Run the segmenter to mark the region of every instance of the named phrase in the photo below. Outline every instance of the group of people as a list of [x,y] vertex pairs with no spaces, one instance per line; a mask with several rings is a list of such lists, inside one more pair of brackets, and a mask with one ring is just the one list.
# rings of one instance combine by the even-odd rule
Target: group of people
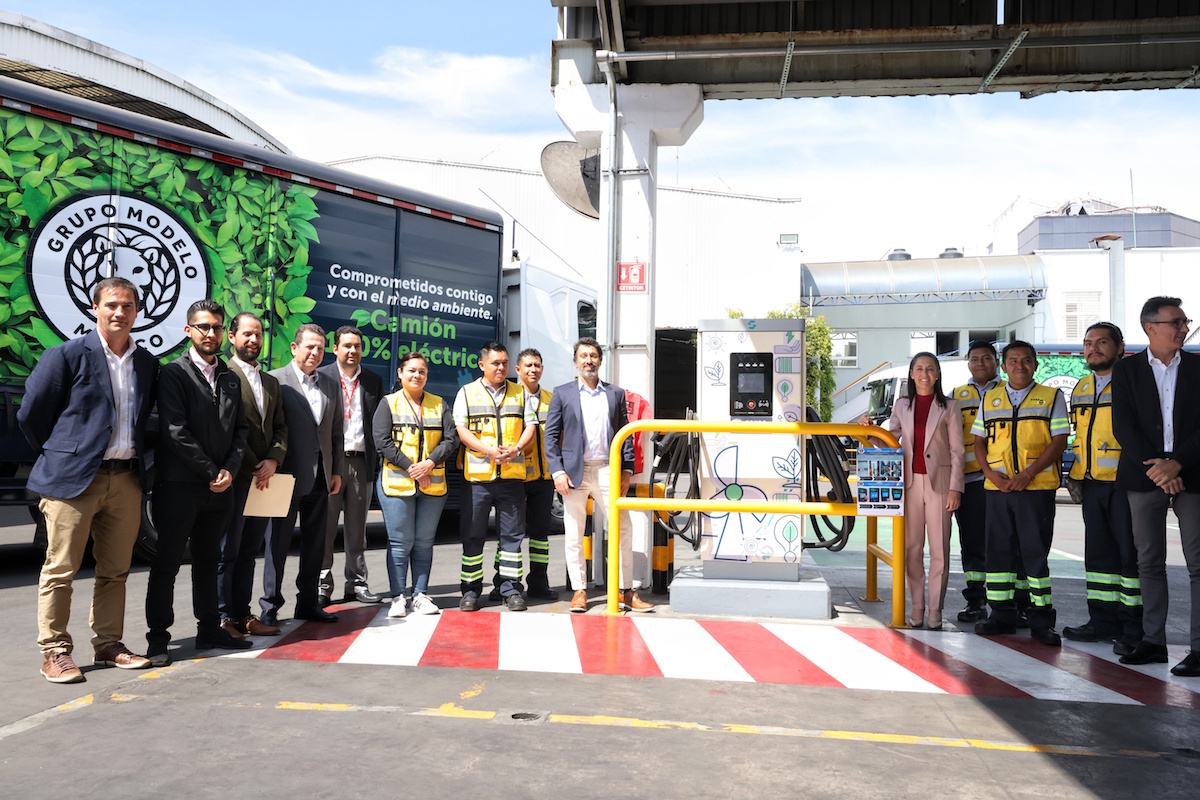
[[[921,352],[910,363],[906,396],[896,401],[888,427],[900,438],[905,465],[906,581],[911,603],[909,626],[942,629],[952,512],[957,517],[967,605],[956,617],[982,635],[1010,634],[1027,627],[1034,640],[1051,647],[1061,646],[1048,569],[1062,459],[1072,426],[1075,432],[1070,478],[1081,484],[1088,618],[1082,625],[1064,627],[1062,634],[1073,641],[1109,641],[1123,664],[1167,663],[1166,509],[1174,509],[1190,580],[1190,652],[1170,671],[1177,676],[1200,677],[1200,416],[1200,356],[1183,351],[1190,324],[1177,297],[1152,297],[1143,305],[1139,320],[1150,342],[1144,352],[1126,357],[1123,331],[1111,322],[1095,322],[1085,333],[1082,350],[1090,373],[1076,383],[1069,407],[1058,389],[1036,383],[1037,351],[1025,341],[1010,342],[999,355],[991,342],[971,342],[966,358],[972,380],[945,394],[937,357]],[[925,539],[929,545],[929,573],[924,570]]]
[[[508,350],[496,341],[482,346],[480,378],[462,387],[451,405],[425,390],[429,363],[419,352],[404,353],[399,362],[397,391],[385,395],[382,378],[361,367],[363,335],[355,326],[342,326],[333,335],[335,362],[325,366],[326,332],[313,322],[300,325],[291,344],[291,362],[269,373],[259,366],[265,331],[261,319],[246,311],[227,320],[223,307],[210,300],[198,300],[187,309],[187,351],[164,366],[130,337],[140,301],[131,281],[106,277],[93,288],[94,331],[47,350],[28,379],[17,421],[38,454],[28,481],[47,523],[48,551],[39,579],[38,636],[44,678],[57,684],[82,681],[68,627],[73,582],[90,537],[96,564],[91,619],[94,664],[134,670],[169,663],[176,578],[186,551],[190,551],[197,650],[251,648],[247,637],[279,635],[285,565],[299,521],[300,551],[293,618],[333,623],[333,556],[340,518],[345,550],[344,600],[380,604],[385,598],[369,590],[364,531],[373,488],[378,494],[388,532],[389,617],[441,612],[428,593],[434,538],[447,496],[447,462],[457,454],[464,479],[461,516],[461,611],[476,611],[481,603],[484,540],[493,507],[500,539],[492,596],[515,612],[526,609],[525,596],[557,600],[548,578],[552,493],[563,495],[572,613],[588,609],[582,544],[588,494],[607,507],[609,445],[628,420],[623,390],[599,380],[601,347],[588,337],[574,346],[579,378],[550,392],[540,387],[542,356],[532,348],[519,354],[516,382],[508,380]],[[147,650],[139,656],[123,644],[126,589],[153,449],[152,519],[159,538],[146,594]],[[295,479],[287,514],[280,518],[243,514],[253,489],[268,490],[281,473]],[[623,605],[636,612],[654,609],[631,589],[632,538],[622,535],[620,569]],[[259,615],[251,613],[256,557],[266,546]],[[633,473],[633,442],[627,440],[622,459],[622,491]],[[530,567],[525,591],[521,544],[528,537]],[[157,419],[157,440],[147,434]],[[227,341],[233,355],[220,357]]]

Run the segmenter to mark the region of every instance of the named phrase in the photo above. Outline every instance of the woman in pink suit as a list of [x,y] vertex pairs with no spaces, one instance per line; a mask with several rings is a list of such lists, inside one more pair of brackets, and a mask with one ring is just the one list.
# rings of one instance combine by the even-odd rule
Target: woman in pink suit
[[[910,363],[906,396],[897,401],[887,426],[900,440],[904,458],[906,551],[905,556],[907,587],[911,600],[910,627],[940,630],[942,626],[942,608],[948,580],[947,559],[951,530],[951,513],[958,507],[964,486],[964,447],[961,416],[957,402],[945,395],[942,388],[940,367],[934,354],[925,352],[915,355]],[[927,533],[929,544],[928,601],[924,559],[924,544]]]

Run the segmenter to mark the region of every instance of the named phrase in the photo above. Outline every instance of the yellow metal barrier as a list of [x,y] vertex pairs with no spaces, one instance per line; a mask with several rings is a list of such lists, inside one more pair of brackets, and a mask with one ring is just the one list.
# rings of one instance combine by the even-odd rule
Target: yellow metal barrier
[[[621,469],[609,468],[607,613],[616,615],[619,610],[619,514],[621,510],[658,512],[664,510],[701,512],[818,514],[826,516],[858,516],[855,503],[685,499],[660,497],[622,497],[620,491]],[[846,436],[865,441],[868,437],[880,440],[888,447],[899,447],[898,441],[890,431],[877,427],[854,424],[762,422],[723,422],[692,420],[666,420],[648,419],[629,423],[616,433],[610,448],[610,465],[621,465],[621,446],[626,438],[640,431],[703,433],[824,435]],[[864,600],[877,601],[877,559],[892,567],[892,627],[905,628],[905,533],[903,516],[893,517],[893,545],[890,553],[877,544],[877,517],[867,517],[867,592]]]

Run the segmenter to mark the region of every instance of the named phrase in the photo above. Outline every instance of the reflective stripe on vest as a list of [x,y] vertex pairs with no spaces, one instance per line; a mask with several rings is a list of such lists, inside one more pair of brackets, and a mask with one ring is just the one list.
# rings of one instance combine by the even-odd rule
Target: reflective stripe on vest
[[523,452],[525,463],[525,482],[543,479],[550,479],[551,475],[545,453],[544,435],[545,425],[548,414],[548,409],[552,395],[547,389],[539,389],[537,411],[538,425],[534,436]]
[[[424,394],[420,408],[421,420],[416,418],[404,392],[400,391],[385,397],[392,416],[392,440],[405,456],[415,463],[425,460],[442,439],[442,423],[444,411],[442,398],[428,393]],[[381,479],[384,493],[389,496],[400,497],[413,495],[418,488],[406,471],[384,458]],[[444,462],[436,466],[429,474],[430,486],[419,490],[423,494],[434,496],[445,495],[447,490]]]
[[1113,431],[1112,420],[1112,386],[1111,381],[1097,396],[1095,392],[1096,375],[1090,374],[1078,381],[1071,395],[1071,417],[1075,430],[1075,439],[1071,446],[1075,459],[1069,476],[1075,480],[1091,479],[1110,482],[1115,481],[1121,449]]
[[[985,394],[982,404],[985,431],[988,438],[987,455],[989,467],[1010,478],[1034,463],[1052,442],[1051,425],[1056,389],[1039,384],[1034,384],[1020,406],[1014,409],[1009,399],[1006,384],[1002,383]],[[1055,490],[1059,487],[1061,466],[1057,460],[1034,476],[1026,488],[1030,490]],[[989,480],[985,480],[985,488],[992,490],[998,488]]]
[[471,482],[490,482],[497,478],[525,480],[526,470],[523,454],[498,467],[486,454],[486,450],[498,445],[513,446],[518,442],[523,430],[525,391],[518,385],[510,381],[505,381],[505,394],[498,405],[483,383],[481,378],[464,387],[468,415],[467,426],[484,446],[485,452],[481,453],[464,447],[463,461],[464,477]]
[[977,388],[969,383],[958,387],[954,390],[952,395],[958,403],[962,417],[963,431],[963,437],[965,448],[964,473],[980,472],[982,467],[977,463],[974,451],[974,435],[970,432],[976,418],[981,400]]

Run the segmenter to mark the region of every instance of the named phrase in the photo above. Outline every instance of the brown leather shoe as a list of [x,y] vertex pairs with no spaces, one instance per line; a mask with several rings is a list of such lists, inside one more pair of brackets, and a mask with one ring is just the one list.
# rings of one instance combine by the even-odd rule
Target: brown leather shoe
[[94,661],[95,666],[109,666],[124,669],[145,669],[150,667],[151,663],[148,658],[132,653],[122,642],[116,642],[105,647],[95,654]]
[[81,671],[75,664],[70,654],[63,652],[45,654],[40,673],[50,682],[63,684],[81,682],[85,680]]
[[251,615],[240,621],[239,628],[246,631],[249,636],[279,636],[282,630],[277,626],[269,625],[259,620],[255,616]]
[[225,618],[220,622],[220,627],[235,639],[244,639],[246,635],[246,631],[241,627],[241,623],[235,621],[229,618]]
[[627,610],[638,612],[651,612],[655,609],[653,605],[641,600],[636,592],[632,590],[627,590],[621,593],[621,605]]
[[573,613],[583,613],[587,611],[587,594],[586,590],[578,590],[574,592],[570,605],[570,611]]

